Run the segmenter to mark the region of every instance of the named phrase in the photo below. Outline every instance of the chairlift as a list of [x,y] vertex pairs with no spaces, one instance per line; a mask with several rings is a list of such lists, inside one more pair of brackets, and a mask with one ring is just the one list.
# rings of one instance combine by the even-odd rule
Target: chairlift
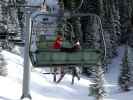
[[[63,43],[62,43],[64,47],[68,47],[68,48],[72,47],[72,42],[67,39],[66,40],[65,32],[65,28],[63,28],[67,26],[64,25],[68,25],[64,21],[61,26],[63,26],[62,28],[58,27],[58,22],[55,21],[56,25],[49,25],[45,24],[42,26],[46,26],[43,28],[47,28],[48,31],[46,32],[40,32],[37,30],[35,30],[36,22],[35,24],[33,19],[32,24],[32,32],[30,38],[30,47],[29,52],[32,64],[35,66],[33,67],[38,67],[55,66],[62,65],[66,66],[71,65],[83,65],[81,64],[88,65],[95,65],[100,61],[102,52],[101,52],[102,50],[94,48],[86,48],[84,43],[82,44],[81,45],[81,49],[75,52],[70,52],[62,51],[59,49],[54,49],[53,46],[54,42],[60,29],[62,29],[62,31],[60,31],[62,33],[63,39]],[[70,40],[71,40],[73,36],[72,32],[69,33],[71,39]],[[55,30],[53,30],[51,32],[51,28]],[[48,18],[52,16],[50,16],[49,14]],[[70,24],[69,25],[69,26],[73,27]],[[53,16],[51,17],[56,17],[57,16]],[[82,40],[81,38],[80,40]],[[46,21],[45,22],[46,24]]]
[[[101,21],[99,17],[97,15],[88,13],[76,13],[76,11],[80,9],[81,5],[83,4],[83,0],[78,0],[78,2],[76,2],[76,0],[73,1],[75,2],[74,6],[72,4],[71,3],[69,8],[69,4],[68,0],[63,0],[65,9],[62,13],[62,11],[58,14],[40,14],[36,15],[36,17],[32,19],[32,25],[31,30],[32,28],[30,39],[29,56],[30,54],[31,61],[34,67],[38,67],[55,66],[64,65],[62,66],[75,65],[97,65],[100,60],[106,56],[106,46],[104,36],[102,30]],[[100,48],[88,48],[85,43],[82,36],[82,35],[86,33],[80,33],[80,34],[77,38],[75,31],[74,32],[74,27],[70,21],[69,23],[69,19],[86,17],[88,16],[93,19],[96,19],[96,23],[92,24],[98,26],[97,30],[93,29],[94,32],[100,30],[101,36],[102,36],[102,40],[104,44],[105,49],[104,52],[105,55],[103,55],[103,50]],[[61,48],[53,48],[53,46],[57,37],[60,32],[62,39],[61,38],[62,42]],[[75,38],[76,40],[78,37],[78,44],[80,44],[80,48],[78,50],[69,52],[67,51],[66,50],[73,48]],[[62,48],[65,48],[65,50],[62,50]],[[36,20],[38,18],[40,19],[38,20],[40,21]],[[95,27],[93,26],[92,26],[93,28]],[[40,20],[41,19],[42,17],[42,20]],[[52,24],[51,22],[52,19]]]

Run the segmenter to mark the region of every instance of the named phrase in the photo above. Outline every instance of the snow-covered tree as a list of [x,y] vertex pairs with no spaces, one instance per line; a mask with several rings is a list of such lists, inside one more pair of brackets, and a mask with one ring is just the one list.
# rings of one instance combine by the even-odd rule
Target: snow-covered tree
[[133,10],[133,6],[131,5],[133,5],[133,1],[131,0],[119,0],[119,8],[120,16],[121,30],[122,35],[121,36],[121,41],[122,43],[126,43],[128,41],[128,43],[129,45],[133,43],[131,42],[129,42],[129,40],[133,41],[132,40],[132,38],[130,39],[131,38],[129,37],[133,37],[131,30],[130,31],[131,26],[130,21],[131,23],[130,18]]
[[[24,9],[21,8],[23,7],[17,7],[17,16],[21,30],[22,32],[23,30],[24,26],[24,22],[23,24],[24,20]],[[26,0],[16,0],[16,4],[18,5],[22,5],[26,4]]]
[[[119,43],[121,34],[120,31],[120,23],[119,21],[120,19],[118,5],[118,0],[84,0],[83,4],[80,10],[80,12],[84,12],[87,13],[87,12],[96,14],[96,15],[100,16],[102,22],[103,30],[105,37],[107,53],[105,65],[109,63],[110,63],[110,62],[112,58],[113,57],[117,55],[116,49]],[[104,51],[104,48],[102,47],[104,47],[102,42],[99,42],[99,38],[98,38],[99,33],[95,33],[97,34],[97,38],[95,39],[92,38],[96,35],[95,34],[91,34],[89,28],[91,27],[84,28],[84,26],[88,26],[86,24],[88,20],[88,24],[92,24],[90,23],[94,20],[88,18],[87,16],[86,20],[84,17],[82,22],[82,19],[81,21],[83,28],[83,34],[84,32],[83,36],[85,33],[85,37],[88,42],[88,47],[91,47],[96,40],[98,45],[99,44]]]
[[125,46],[125,51],[124,56],[122,60],[122,66],[119,78],[118,82],[120,87],[123,91],[129,91],[129,86],[131,74],[130,67],[128,59],[128,46]]
[[105,90],[103,85],[104,83],[104,73],[103,72],[101,63],[99,62],[97,66],[94,66],[93,73],[95,77],[94,79],[94,83],[90,86],[90,90],[91,88],[90,92],[94,94],[91,95],[95,96],[96,100],[103,100],[103,98],[105,94]]
[[2,54],[0,54],[0,75],[2,76],[6,76],[8,74],[7,70],[6,63],[4,59]]
[[[19,25],[17,14],[17,10],[15,6],[16,2],[15,4],[14,0],[9,0],[8,4],[6,8],[8,8],[8,10],[6,10],[8,18],[7,23],[8,31],[9,33],[13,32],[17,33],[16,32],[18,33],[20,28]],[[9,7],[12,5],[13,5],[13,7]]]
[[[0,34],[2,34],[6,32],[7,30],[7,14],[6,10],[7,10],[6,6],[8,2],[8,0],[1,0],[0,3]],[[7,74],[7,70],[6,63],[2,55],[0,53],[0,75],[6,76]],[[0,52],[1,52],[1,51],[0,50]]]
[[7,15],[7,10],[6,6],[8,2],[8,0],[1,0],[0,3],[0,32],[6,32],[7,30],[7,18],[8,20]]

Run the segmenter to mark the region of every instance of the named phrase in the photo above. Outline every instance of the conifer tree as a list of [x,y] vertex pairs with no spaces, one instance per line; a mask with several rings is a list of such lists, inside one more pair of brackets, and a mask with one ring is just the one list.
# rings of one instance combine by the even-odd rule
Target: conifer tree
[[122,33],[121,38],[121,43],[126,43],[127,41],[131,41],[127,43],[130,45],[132,44],[132,39],[133,35],[132,34],[133,32],[131,32],[131,22],[130,24],[131,20],[130,19],[133,12],[132,13],[133,9],[133,5],[132,7],[133,3],[133,1],[131,0],[119,0],[119,8],[120,16],[121,30],[121,35]]
[[125,51],[124,56],[122,60],[122,66],[119,78],[118,82],[120,87],[123,91],[129,91],[129,87],[130,79],[131,75],[130,68],[128,60],[128,48],[129,47],[125,46]]
[[8,74],[7,71],[6,63],[4,59],[2,54],[0,54],[0,75],[2,76],[6,76]]
[[8,31],[7,30],[7,18],[8,20],[7,15],[7,10],[6,5],[8,2],[8,0],[3,1],[5,0],[1,0],[0,3],[0,33]]
[[104,73],[103,72],[101,63],[99,62],[97,66],[96,65],[94,69],[93,67],[94,72],[93,73],[95,76],[94,80],[94,84],[91,85],[90,90],[91,88],[90,92],[94,94],[89,94],[92,95],[97,99],[95,100],[103,100],[103,98],[105,94],[105,89],[103,85],[104,83]]
[[[5,7],[8,2],[8,0],[1,0],[0,3],[0,34],[3,33],[5,33],[7,30],[7,18],[6,20],[7,16],[7,11],[6,13],[7,8],[5,8]],[[7,75],[7,70],[6,63],[1,53],[0,52],[0,75],[5,76]],[[0,51],[1,52],[1,49]]]

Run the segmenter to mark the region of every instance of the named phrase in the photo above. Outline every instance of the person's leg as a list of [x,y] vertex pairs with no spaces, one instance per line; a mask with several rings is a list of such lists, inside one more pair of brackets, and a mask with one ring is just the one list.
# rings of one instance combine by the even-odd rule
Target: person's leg
[[79,67],[75,67],[75,76],[76,76],[79,81],[80,79],[80,75],[79,77],[80,71]]
[[66,73],[64,72],[64,68],[65,67],[61,66],[61,71],[60,69],[61,74],[59,79],[58,79],[56,83],[60,83],[61,79],[62,80]]
[[71,82],[72,86],[74,84],[75,72],[75,67],[73,67],[72,70],[72,84]]
[[77,74],[74,76],[76,76],[79,81],[80,79],[79,73],[75,73]]
[[75,76],[73,74],[72,76],[72,80],[71,84],[73,85],[74,84],[74,80]]
[[54,71],[53,82],[56,82],[56,77],[57,67],[54,67]]

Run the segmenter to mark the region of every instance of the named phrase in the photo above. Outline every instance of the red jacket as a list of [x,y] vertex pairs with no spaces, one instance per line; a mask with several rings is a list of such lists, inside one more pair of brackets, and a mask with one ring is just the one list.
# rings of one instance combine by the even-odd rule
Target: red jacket
[[61,47],[62,42],[62,38],[61,37],[57,37],[57,38],[54,43],[53,46],[54,49],[60,49]]

